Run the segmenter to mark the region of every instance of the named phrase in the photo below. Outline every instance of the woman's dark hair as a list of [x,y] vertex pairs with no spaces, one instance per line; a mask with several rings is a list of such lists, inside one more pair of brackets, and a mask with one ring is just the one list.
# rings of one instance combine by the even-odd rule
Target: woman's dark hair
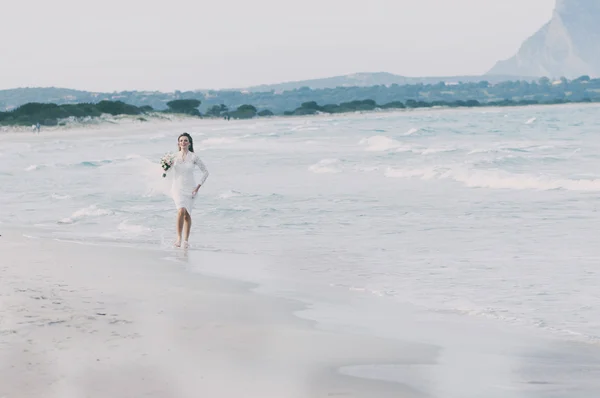
[[[189,141],[190,145],[189,146],[189,150],[190,152],[194,152],[193,145],[193,140],[191,136],[186,132],[184,133],[183,133],[179,136],[177,141],[179,142],[179,139],[182,137],[187,137]],[[182,150],[181,149],[178,143],[178,151]]]

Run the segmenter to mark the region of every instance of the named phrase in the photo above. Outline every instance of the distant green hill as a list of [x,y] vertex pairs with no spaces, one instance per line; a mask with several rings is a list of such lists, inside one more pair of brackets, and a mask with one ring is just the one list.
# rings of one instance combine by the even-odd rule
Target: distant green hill
[[[245,104],[248,93],[254,102],[264,103],[264,107],[280,113],[300,105],[306,98],[298,102],[293,99],[297,96],[293,93],[269,99],[268,93],[279,94],[296,90],[322,90],[342,88],[365,88],[379,86],[430,84],[462,82],[466,83],[482,81],[483,77],[479,76],[431,77],[406,77],[384,72],[362,73],[318,79],[288,82],[227,90],[202,90],[166,92],[152,91],[92,92],[86,91],[52,87],[38,88],[21,88],[0,90],[0,111],[10,110],[29,102],[47,102],[60,104],[107,101],[121,101],[138,106],[148,105],[156,109],[167,109],[166,102],[177,99],[199,99],[208,107],[222,103],[230,107],[235,107]],[[533,78],[521,78],[505,76],[485,76],[485,80],[493,84],[503,81],[514,80],[532,80]],[[355,98],[351,98],[341,92],[340,101],[364,99],[362,94]],[[216,94],[216,99],[211,98]]]
[[497,83],[510,80],[536,80],[537,77],[490,75],[484,77],[480,76],[456,76],[434,77],[407,77],[384,72],[377,72],[373,73],[360,73],[324,78],[273,84],[266,84],[240,89],[253,92],[264,92],[273,91],[277,92],[298,89],[305,87],[312,89],[324,89],[342,87],[368,87],[381,85],[388,86],[395,84],[400,85],[423,84],[436,84],[442,82],[462,82],[467,83],[485,80],[491,83]]

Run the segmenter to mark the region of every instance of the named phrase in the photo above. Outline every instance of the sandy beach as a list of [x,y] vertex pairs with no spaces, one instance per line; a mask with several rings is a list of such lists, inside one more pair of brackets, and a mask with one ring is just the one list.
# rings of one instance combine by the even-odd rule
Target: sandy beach
[[165,260],[162,252],[123,248],[108,248],[24,237],[15,231],[3,232],[0,241],[2,260],[0,268],[0,398],[40,397],[195,397],[199,396],[232,397],[246,396],[255,397],[417,397],[424,396],[402,384],[344,376],[338,372],[338,367],[377,364],[422,364],[435,362],[437,350],[434,346],[316,330],[311,322],[299,319],[292,312],[303,309],[300,303],[251,293],[249,285],[186,273],[181,263]]
[[11,138],[33,137],[40,136],[47,138],[71,137],[78,134],[96,134],[100,133],[105,134],[117,133],[123,130],[123,128],[129,128],[135,131],[140,130],[146,130],[160,126],[164,126],[170,128],[184,128],[188,126],[209,121],[222,121],[222,119],[202,119],[185,115],[171,114],[129,115],[120,115],[114,116],[106,114],[100,117],[78,120],[70,120],[64,121],[62,125],[52,126],[41,126],[40,132],[34,132],[32,126],[12,125],[6,125],[0,126],[0,137]]

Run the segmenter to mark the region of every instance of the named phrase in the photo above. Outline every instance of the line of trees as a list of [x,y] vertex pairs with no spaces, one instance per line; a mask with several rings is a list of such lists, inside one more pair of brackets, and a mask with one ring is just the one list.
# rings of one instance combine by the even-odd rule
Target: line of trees
[[[528,100],[520,100],[516,101],[507,99],[501,101],[481,102],[476,100],[436,101],[408,100],[405,102],[399,101],[395,101],[379,105],[373,99],[351,101],[338,104],[319,105],[314,101],[302,103],[301,106],[292,111],[285,111],[284,115],[288,116],[297,115],[311,115],[319,113],[342,113],[362,111],[371,111],[379,109],[431,108],[434,107],[448,107],[452,108],[465,107],[479,107],[484,106],[499,107],[516,106],[539,105],[561,104],[570,103],[587,103],[594,102],[588,98],[577,101],[573,101],[566,99],[555,99],[546,101]],[[595,102],[600,102],[599,98]]]
[[[105,114],[116,116],[121,115],[147,115],[155,113],[164,113],[188,115],[202,118],[247,119],[274,116],[273,112],[267,109],[259,110],[254,105],[244,104],[231,111],[225,104],[213,105],[203,115],[199,110],[202,101],[195,99],[185,99],[169,101],[166,110],[154,110],[149,104],[139,107],[119,101],[101,101],[97,103],[64,104],[60,105],[52,103],[27,103],[9,112],[0,112],[0,125],[34,125],[38,123],[45,126],[54,126],[60,124],[62,120],[72,118],[78,119],[99,117]],[[410,99],[404,102],[400,101],[394,101],[383,104],[377,104],[375,100],[369,99],[330,104],[320,105],[315,101],[309,101],[302,103],[300,107],[290,111],[283,112],[283,116],[293,116],[312,115],[320,113],[332,114],[362,111],[372,111],[380,109],[393,109],[445,107],[455,108],[462,107],[476,107],[487,106],[498,107],[600,102],[600,98],[592,100],[587,97],[576,101],[563,98],[543,101],[528,99],[515,100],[507,99],[499,101],[481,102],[477,100],[435,101],[427,101]]]
[[13,110],[5,112],[0,112],[0,125],[32,125],[55,126],[67,119],[75,119],[96,118],[106,114],[114,116],[125,115],[140,115],[140,120],[146,120],[141,116],[156,113],[177,114],[200,117],[222,117],[228,119],[249,119],[258,116],[273,116],[272,112],[268,110],[258,111],[256,107],[248,104],[242,105],[231,111],[224,105],[214,106],[203,116],[198,108],[201,104],[201,100],[193,99],[167,101],[167,110],[155,110],[150,105],[136,106],[119,101],[112,101],[104,100],[97,103],[62,104],[33,102],[24,104]]
[[11,111],[5,112],[0,112],[0,125],[34,125],[38,123],[47,126],[53,126],[58,124],[60,119],[75,118],[92,118],[101,116],[102,114],[119,115],[139,115],[152,110],[152,108],[148,106],[139,107],[119,101],[101,101],[97,103],[66,104],[60,105],[52,103],[27,103]]

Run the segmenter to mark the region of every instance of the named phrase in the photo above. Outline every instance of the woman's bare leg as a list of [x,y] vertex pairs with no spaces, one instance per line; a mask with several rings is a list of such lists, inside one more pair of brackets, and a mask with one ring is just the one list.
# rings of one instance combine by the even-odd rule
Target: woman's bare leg
[[184,241],[186,245],[188,241],[190,233],[192,222],[191,216],[187,210],[185,210],[184,217]]
[[181,244],[182,232],[184,224],[185,216],[187,212],[184,208],[182,208],[178,210],[176,227],[177,236],[177,240],[175,244],[178,248]]

